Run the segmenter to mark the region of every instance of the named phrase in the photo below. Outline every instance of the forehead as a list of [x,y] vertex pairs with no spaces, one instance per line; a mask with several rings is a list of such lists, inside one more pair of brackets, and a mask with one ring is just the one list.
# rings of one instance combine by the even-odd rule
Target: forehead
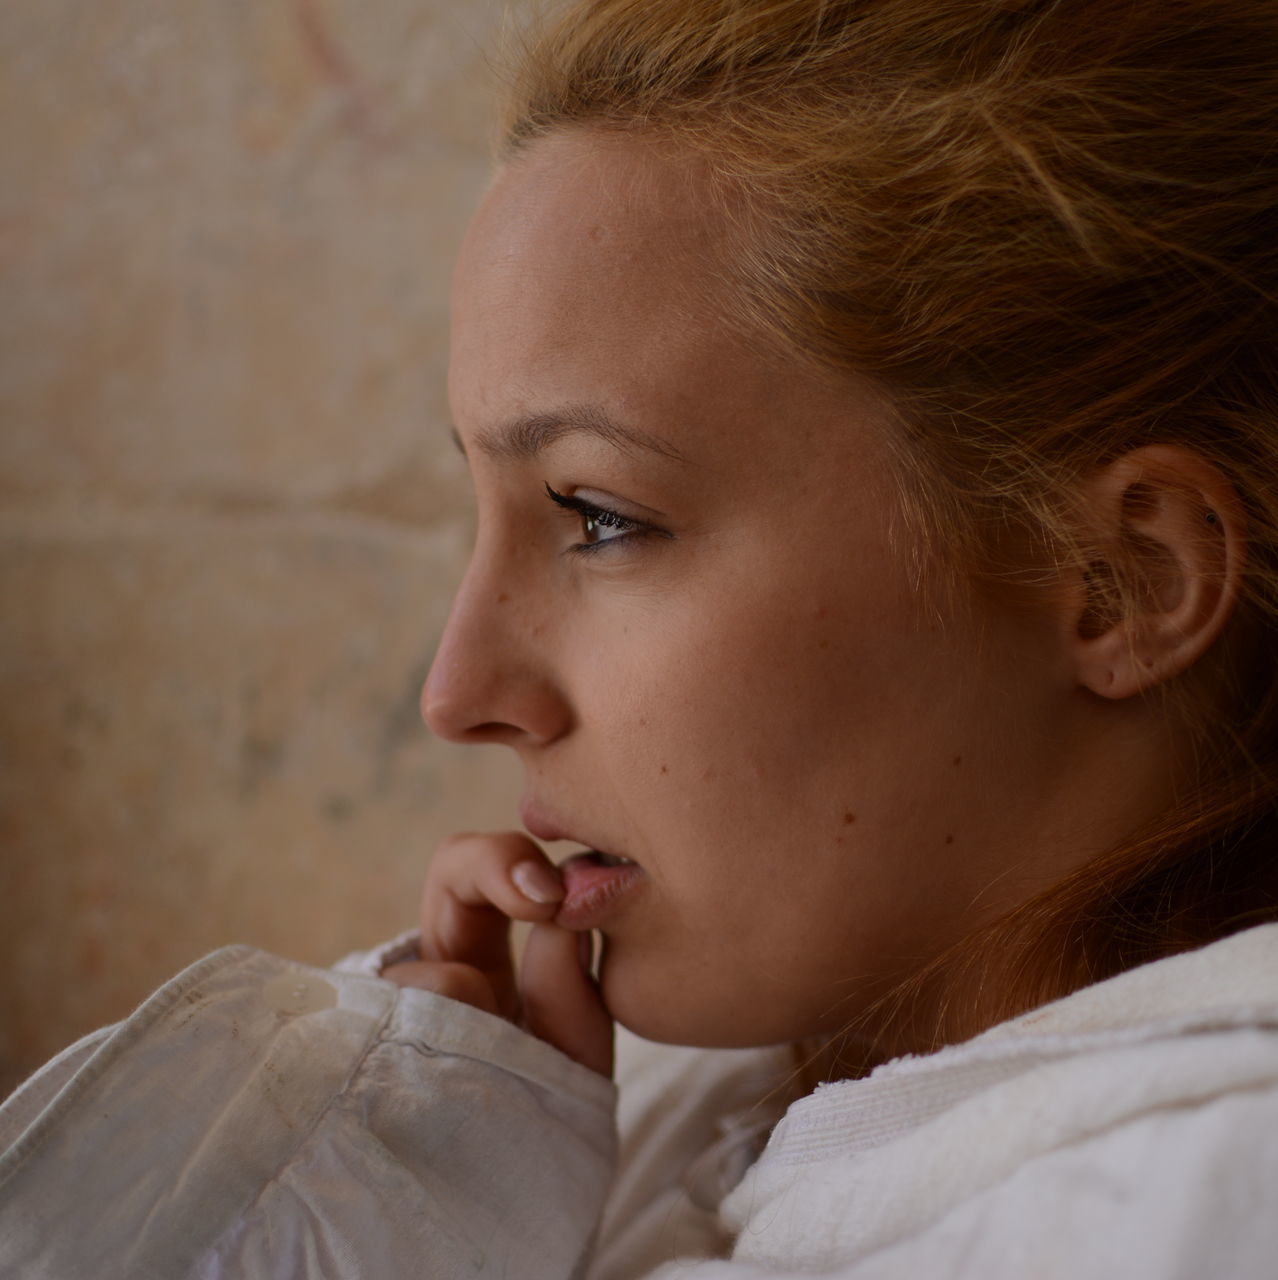
[[733,340],[723,320],[731,293],[718,277],[724,242],[723,225],[694,159],[637,139],[565,133],[540,140],[502,168],[475,217],[463,245],[453,283],[453,391],[469,400],[476,391],[471,378],[492,378],[484,370],[499,360],[506,383],[519,383],[536,374],[539,381],[553,372],[643,377],[658,365],[666,375],[691,361],[704,360],[710,348]]
[[450,393],[456,425],[463,438],[510,422],[556,414],[566,406],[587,406],[668,444],[687,460],[753,487],[770,483],[777,467],[806,469],[814,486],[851,467],[885,477],[888,465],[869,462],[883,447],[871,439],[891,413],[879,393],[858,378],[822,370],[750,331],[725,265],[741,246],[695,158],[647,140],[582,132],[542,138],[500,171],[464,239],[454,283]]

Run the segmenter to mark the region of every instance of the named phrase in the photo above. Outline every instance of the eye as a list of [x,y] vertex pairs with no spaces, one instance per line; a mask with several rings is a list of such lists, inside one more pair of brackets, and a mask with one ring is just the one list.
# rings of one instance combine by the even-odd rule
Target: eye
[[627,540],[640,535],[660,532],[650,526],[623,516],[618,513],[578,497],[561,494],[546,483],[546,492],[551,501],[563,511],[581,522],[582,541],[571,548],[574,553],[591,553],[606,545]]

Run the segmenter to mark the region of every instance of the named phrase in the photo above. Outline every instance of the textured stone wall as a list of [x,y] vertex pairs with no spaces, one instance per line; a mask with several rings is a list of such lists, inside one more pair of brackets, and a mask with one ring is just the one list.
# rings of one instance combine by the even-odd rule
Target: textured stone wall
[[423,868],[435,841],[455,827],[512,822],[516,770],[499,752],[465,751],[431,741],[417,716],[418,690],[466,554],[471,522],[463,464],[446,439],[446,296],[450,260],[487,171],[491,83],[485,60],[502,16],[496,0],[7,0],[0,12],[0,568],[5,604],[0,640],[0,945],[3,949],[0,1074],[6,1084],[84,1031],[121,1016],[161,978],[216,945],[241,940],[319,963],[411,924]]

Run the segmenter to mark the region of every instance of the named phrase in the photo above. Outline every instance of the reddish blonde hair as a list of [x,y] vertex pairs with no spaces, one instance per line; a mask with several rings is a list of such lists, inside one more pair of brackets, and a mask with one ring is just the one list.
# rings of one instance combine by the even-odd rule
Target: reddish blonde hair
[[[994,551],[1010,529],[1032,537],[1052,570],[1089,561],[1067,521],[1067,495],[1079,476],[1132,448],[1155,441],[1186,445],[1230,477],[1248,513],[1249,560],[1238,621],[1259,661],[1234,646],[1224,657],[1235,695],[1193,726],[1208,750],[1198,787],[1161,821],[936,963],[933,976],[967,970],[963,990],[986,993],[935,1028],[941,1041],[1149,959],[1204,943],[1278,912],[1278,309],[1278,12],[1268,0],[577,0],[527,34],[515,61],[505,144],[508,154],[557,129],[585,127],[652,134],[699,155],[738,230],[732,280],[747,322],[796,354],[878,381],[901,409],[909,510],[949,563],[977,576],[1006,574]],[[1114,567],[1111,608],[1124,608],[1122,566]]]

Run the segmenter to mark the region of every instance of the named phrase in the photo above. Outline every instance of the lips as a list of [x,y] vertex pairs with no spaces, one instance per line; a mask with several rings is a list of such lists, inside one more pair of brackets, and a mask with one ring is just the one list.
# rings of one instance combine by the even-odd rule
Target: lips
[[[572,855],[559,865],[565,888],[565,895],[554,922],[568,929],[583,930],[602,927],[622,909],[624,899],[637,889],[646,877],[642,867],[628,856],[590,847],[586,852]],[[544,842],[567,840],[580,844],[591,844],[542,811],[531,800],[525,800],[520,809],[521,820],[531,835]]]
[[643,870],[637,863],[625,858],[590,851],[570,857],[560,868],[565,888],[565,895],[554,922],[564,928],[579,930],[601,928],[615,918],[625,905],[624,901],[637,889],[645,878]]
[[520,818],[527,831],[536,839],[548,843],[567,841],[582,845],[608,863],[625,862],[633,864],[633,860],[622,854],[607,850],[590,838],[588,833],[571,829],[569,825],[548,814],[531,800],[525,799],[520,806]]

